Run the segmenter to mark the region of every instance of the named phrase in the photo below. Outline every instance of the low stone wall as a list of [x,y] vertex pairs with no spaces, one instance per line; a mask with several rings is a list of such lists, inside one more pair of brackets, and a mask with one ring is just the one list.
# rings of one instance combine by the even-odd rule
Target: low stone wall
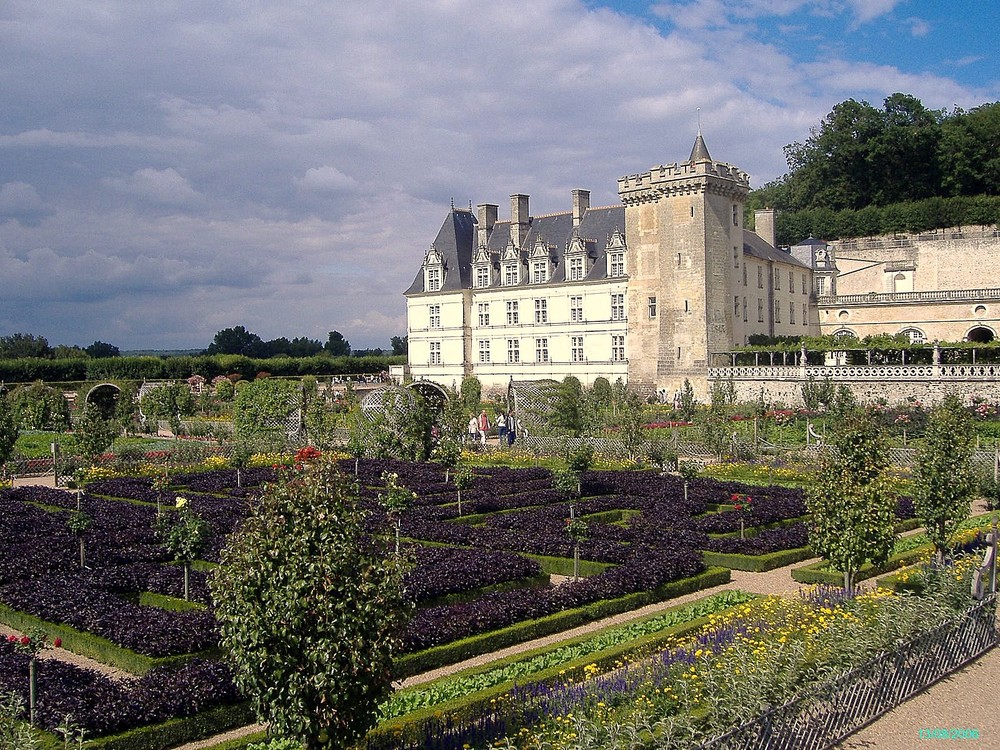
[[828,378],[835,386],[846,385],[862,404],[882,398],[893,404],[913,397],[926,404],[937,403],[950,393],[956,393],[965,400],[979,397],[991,402],[1000,402],[1000,369],[995,366],[930,366],[924,365],[904,366],[858,366],[829,367],[767,366],[758,367],[746,366],[710,368],[709,383],[732,383],[737,400],[748,401],[763,397],[768,403],[782,403],[791,407],[804,405],[801,387],[810,380],[821,382]]

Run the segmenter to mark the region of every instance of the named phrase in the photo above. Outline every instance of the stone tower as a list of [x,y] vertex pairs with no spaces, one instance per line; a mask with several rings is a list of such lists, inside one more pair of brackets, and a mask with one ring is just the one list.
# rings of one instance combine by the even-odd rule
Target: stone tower
[[707,393],[707,371],[712,353],[732,349],[734,322],[733,298],[743,254],[743,208],[749,189],[749,175],[734,166],[713,160],[699,131],[689,160],[618,179],[618,190],[625,212],[628,283],[628,378],[630,386],[647,395],[662,389],[671,396],[688,378],[702,399]]

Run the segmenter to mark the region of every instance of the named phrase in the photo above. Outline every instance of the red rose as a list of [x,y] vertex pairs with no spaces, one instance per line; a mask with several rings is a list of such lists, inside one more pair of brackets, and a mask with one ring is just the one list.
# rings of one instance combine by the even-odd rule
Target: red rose
[[30,643],[30,638],[26,635],[21,637],[20,642],[21,646],[28,646]]
[[57,637],[56,637],[53,642],[54,647],[56,648],[60,648],[62,644],[62,642],[61,638]]
[[742,511],[743,509],[743,505],[738,503],[737,505],[736,503],[735,509],[738,511]]
[[734,502],[738,501],[741,497],[737,494],[735,493],[731,495],[731,501]]
[[11,634],[9,634],[7,639],[9,643],[16,643],[18,639],[15,635]]
[[747,496],[746,499],[746,503],[748,503],[752,502],[752,498],[749,496]]

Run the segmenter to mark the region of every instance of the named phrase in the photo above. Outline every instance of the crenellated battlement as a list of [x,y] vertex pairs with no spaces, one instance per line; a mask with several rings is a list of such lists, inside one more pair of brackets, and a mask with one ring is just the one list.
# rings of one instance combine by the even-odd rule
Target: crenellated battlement
[[690,162],[681,162],[655,167],[647,172],[620,177],[618,181],[618,191],[624,204],[645,202],[666,195],[707,192],[745,199],[750,189],[749,174],[729,163],[703,160]]

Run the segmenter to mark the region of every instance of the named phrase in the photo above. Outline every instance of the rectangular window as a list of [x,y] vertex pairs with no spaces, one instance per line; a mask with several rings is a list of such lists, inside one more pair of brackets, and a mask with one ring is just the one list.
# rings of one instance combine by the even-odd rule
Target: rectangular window
[[648,319],[655,319],[657,316],[657,300],[655,296],[649,296],[648,299]]
[[479,341],[479,363],[488,363],[491,361],[490,346],[490,341],[484,339]]
[[519,363],[520,361],[519,340],[515,339],[507,339],[507,359],[508,363]]
[[734,299],[734,313],[733,311],[734,318],[739,318],[740,304],[739,298],[737,295]]
[[625,320],[625,310],[624,293],[613,293],[611,296],[611,320],[616,321]]
[[738,204],[733,204],[732,211],[733,221],[733,225],[738,227],[738,215],[739,217],[738,208]]
[[745,262],[742,271],[742,282],[744,287],[748,286],[747,285],[747,270]]
[[815,280],[817,296],[825,296],[825,291],[826,281],[825,277],[817,277]]
[[571,357],[573,362],[584,362],[583,336],[571,336]]
[[584,258],[579,256],[570,258],[569,263],[569,280],[582,280],[584,277]]
[[570,296],[570,322],[582,322],[584,318],[583,315],[583,307],[582,296]]
[[803,303],[802,308],[802,324],[807,326],[808,322],[807,309],[807,305]]
[[535,324],[544,324],[548,322],[547,315],[547,299],[534,299]]
[[764,289],[763,280],[763,267],[758,265],[757,270],[757,285],[759,289]]
[[794,325],[795,321],[795,303],[790,301],[789,306],[789,323]]
[[548,345],[548,338],[535,338],[536,354],[536,362],[541,363],[549,362]]
[[764,321],[764,299],[758,299],[758,322],[763,323]]
[[747,298],[743,296],[742,303],[742,318],[744,323],[748,322],[747,307]]
[[432,268],[427,270],[427,291],[436,291],[440,290],[441,284],[441,269],[437,268]]
[[440,308],[441,309],[440,305],[429,305],[429,328],[441,328]]
[[780,303],[777,299],[774,302],[774,322],[779,324],[780,320]]
[[548,262],[543,260],[544,261],[535,261],[532,265],[532,273],[533,271],[532,283],[538,284],[545,283],[548,279]]
[[803,295],[807,294],[807,287],[806,274],[802,273],[801,276],[801,292]]
[[441,364],[441,342],[437,341],[437,342],[431,341],[433,342],[429,342],[429,364],[435,365],[437,364]]
[[504,265],[504,286],[511,286],[519,284],[518,272],[518,268],[516,263],[508,263]]
[[774,277],[774,290],[781,290],[780,281],[781,278],[780,273],[780,269],[774,267],[773,279]]
[[621,277],[625,275],[624,258],[624,253],[614,253],[610,255],[610,270],[609,275],[612,277]]
[[490,283],[490,270],[488,266],[479,266],[476,270],[476,286],[480,288],[488,287]]
[[619,362],[625,361],[625,335],[612,335],[612,361]]
[[788,271],[788,289],[790,293],[794,293],[794,275],[792,271]]
[[739,253],[738,246],[734,246],[733,251],[734,268],[739,268]]
[[485,327],[490,325],[490,320],[489,303],[478,303],[478,318],[480,327]]
[[506,317],[508,325],[515,325],[519,324],[519,301],[506,301]]

